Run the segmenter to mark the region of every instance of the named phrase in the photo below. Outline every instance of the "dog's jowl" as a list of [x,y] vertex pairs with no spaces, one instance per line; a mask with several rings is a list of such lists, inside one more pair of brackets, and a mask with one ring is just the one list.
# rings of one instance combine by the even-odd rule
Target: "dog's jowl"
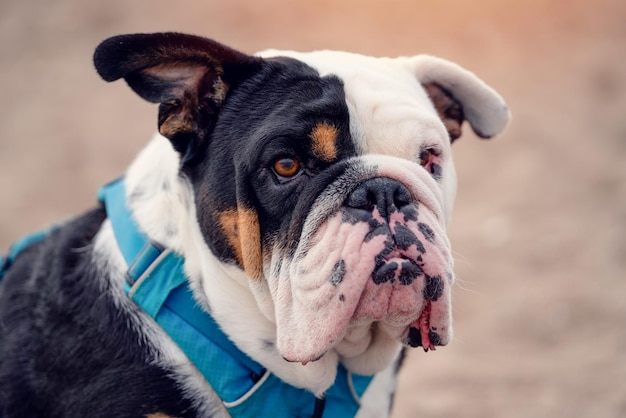
[[488,139],[504,130],[510,114],[501,97],[473,74],[448,61],[429,56],[377,58],[332,51],[305,53],[271,50],[249,56],[205,38],[173,33],[118,36],[105,41],[95,50],[95,68],[106,81],[124,80],[139,96],[158,105],[158,132],[121,178],[101,188],[97,207],[82,216],[17,242],[3,261],[0,294],[0,417],[221,416],[248,417],[377,417],[388,416],[402,347],[421,347],[427,352],[452,340],[451,290],[454,280],[452,252],[446,233],[457,185],[450,144],[460,136],[464,120],[478,136]]

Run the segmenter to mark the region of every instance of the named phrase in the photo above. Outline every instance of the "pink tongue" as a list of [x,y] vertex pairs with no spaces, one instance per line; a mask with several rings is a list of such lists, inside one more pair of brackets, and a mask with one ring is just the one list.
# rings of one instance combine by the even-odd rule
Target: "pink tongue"
[[429,349],[434,351],[436,348],[434,344],[430,340],[430,323],[431,301],[427,301],[418,319],[409,326],[416,328],[420,331],[421,336],[421,340],[422,346],[425,352],[428,352]]

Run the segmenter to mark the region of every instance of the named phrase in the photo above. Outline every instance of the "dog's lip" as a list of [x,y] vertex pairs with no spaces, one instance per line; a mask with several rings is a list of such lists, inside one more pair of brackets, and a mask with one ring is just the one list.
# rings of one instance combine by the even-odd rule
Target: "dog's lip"
[[397,258],[401,258],[405,259],[409,257],[403,252],[403,251],[399,249],[397,243],[393,242],[393,249],[387,254],[383,257],[383,260],[388,261]]
[[315,362],[319,360],[326,355],[327,352],[322,353],[322,354],[312,358],[308,360],[304,360],[294,359],[295,360],[290,359],[283,355],[282,358],[286,361],[292,363],[300,363],[304,366],[305,366],[310,362]]
[[422,346],[425,352],[431,350],[435,351],[438,344],[439,336],[435,337],[430,328],[431,301],[426,301],[422,310],[417,320],[412,323],[409,327],[408,333],[415,332],[419,333],[413,338],[408,337],[408,345],[413,347]]
[[393,246],[393,250],[388,254],[384,255],[381,259],[380,263],[375,267],[375,270],[385,265],[393,262],[400,263],[407,261],[413,261],[415,262],[419,260],[411,256],[399,248],[397,244],[394,241]]
[[382,259],[383,263],[400,262],[412,260],[410,261],[418,261],[406,254],[404,254],[396,249],[395,249],[392,253],[386,256]]
[[397,280],[400,273],[407,265],[413,266],[411,268],[421,273],[423,267],[423,263],[421,255],[410,254],[399,248],[397,244],[393,242],[393,249],[390,253],[383,256],[377,263],[372,272],[372,277],[382,276],[391,274],[393,277],[386,281],[393,283]]

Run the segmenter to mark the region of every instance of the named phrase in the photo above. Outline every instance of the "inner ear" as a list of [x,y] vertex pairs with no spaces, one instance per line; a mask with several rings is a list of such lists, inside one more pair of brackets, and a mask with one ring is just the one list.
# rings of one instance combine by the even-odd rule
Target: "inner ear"
[[222,79],[220,74],[204,66],[184,63],[177,63],[169,65],[162,65],[141,71],[134,75],[127,77],[127,81],[139,95],[150,101],[159,103],[158,125],[159,133],[170,140],[174,148],[181,154],[184,163],[188,162],[197,154],[198,148],[208,134],[212,131],[219,108],[227,93],[228,87]]
[[465,119],[462,105],[451,93],[436,83],[431,82],[429,83],[424,83],[423,86],[437,111],[449,135],[451,143],[460,137],[462,133],[461,125]]
[[[205,66],[192,63],[182,62],[176,63],[166,63],[134,72],[126,76],[126,81],[136,93],[146,100],[155,103],[162,103],[174,99],[183,97],[184,93],[196,93],[202,90],[207,93],[210,87],[214,86],[216,80],[220,79],[220,74]],[[224,97],[215,97],[220,100]]]
[[183,166],[200,153],[197,149],[205,144],[215,124],[220,109],[228,90],[258,69],[262,61],[258,58],[239,52],[210,39],[178,33],[122,35],[107,39],[98,46],[94,55],[94,63],[99,74],[108,82],[123,78],[136,93],[146,100],[160,104],[158,122],[159,132],[170,140],[174,148],[181,154]]
[[[511,117],[508,107],[500,95],[471,72],[449,61],[427,55],[419,55],[412,57],[399,59],[409,70],[423,86],[428,86],[427,91],[450,133],[451,140],[457,139],[460,132],[460,125],[463,119],[467,120],[473,131],[481,138],[490,138],[500,133],[507,125]],[[463,109],[461,114],[457,109],[457,104]]]

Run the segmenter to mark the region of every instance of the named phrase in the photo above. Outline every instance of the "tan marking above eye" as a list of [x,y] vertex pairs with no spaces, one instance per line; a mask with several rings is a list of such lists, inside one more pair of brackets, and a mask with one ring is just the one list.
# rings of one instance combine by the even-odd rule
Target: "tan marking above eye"
[[312,142],[312,146],[313,152],[317,157],[326,162],[331,162],[337,158],[337,146],[336,142],[338,137],[338,131],[336,127],[325,122],[323,122],[315,126],[310,135]]

